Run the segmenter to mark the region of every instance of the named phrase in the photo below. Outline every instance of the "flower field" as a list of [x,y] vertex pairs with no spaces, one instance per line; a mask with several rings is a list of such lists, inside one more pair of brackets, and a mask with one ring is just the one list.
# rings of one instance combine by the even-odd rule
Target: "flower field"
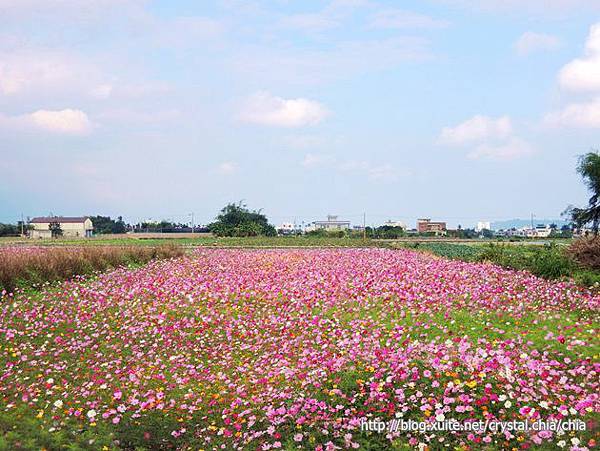
[[[141,269],[116,269],[90,281],[70,281],[37,293],[20,293],[0,297],[0,448],[48,449],[76,441],[81,449],[414,449],[597,449],[599,440],[600,386],[599,296],[565,282],[552,282],[492,265],[453,261],[407,250],[369,249],[240,250],[204,249],[185,257],[152,262]],[[586,431],[426,432],[413,431],[375,432],[362,429],[364,420],[412,419],[432,424],[452,419],[464,424],[478,420],[584,420]]]

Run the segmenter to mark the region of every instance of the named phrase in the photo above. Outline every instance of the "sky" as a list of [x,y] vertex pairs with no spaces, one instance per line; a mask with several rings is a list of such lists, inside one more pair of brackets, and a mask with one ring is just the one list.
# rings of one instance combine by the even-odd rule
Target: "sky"
[[536,217],[557,218],[568,205],[585,205],[589,196],[575,169],[578,156],[600,146],[600,0],[270,0],[0,0],[0,222],[42,215],[122,215],[129,221],[169,219],[189,223],[193,211],[196,224],[209,223],[226,203],[240,201],[267,214],[272,223],[312,221],[333,213],[357,223],[379,224],[387,220],[402,220],[413,226],[418,216],[469,227],[478,221]]

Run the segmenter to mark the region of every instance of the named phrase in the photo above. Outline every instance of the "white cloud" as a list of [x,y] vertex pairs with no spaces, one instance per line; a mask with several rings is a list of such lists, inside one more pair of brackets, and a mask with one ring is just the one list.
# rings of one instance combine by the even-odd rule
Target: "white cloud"
[[65,84],[69,81],[75,81],[75,76],[77,64],[64,55],[48,52],[38,52],[25,51],[18,53],[0,53],[0,94],[13,95],[34,88],[46,88]]
[[591,128],[600,128],[600,22],[591,27],[586,43],[583,57],[573,60],[562,68],[558,75],[558,81],[563,88],[573,91],[589,93],[589,97],[585,100],[569,103],[560,110],[547,113],[543,120],[543,124],[547,127],[568,127]]
[[591,27],[585,48],[585,53],[583,57],[573,60],[562,68],[559,74],[559,82],[561,86],[567,89],[575,91],[600,91],[600,22]]
[[18,116],[10,116],[0,115],[0,125],[13,129],[20,130],[36,130],[58,134],[73,135],[84,135],[92,132],[93,126],[86,113],[80,110],[68,109],[58,111],[46,110],[39,110],[32,113]]
[[569,126],[585,128],[600,128],[600,97],[598,97],[587,103],[576,103],[568,105],[561,111],[549,113],[544,119],[545,124],[549,126]]
[[261,125],[283,127],[300,127],[310,125],[316,125],[322,121],[329,115],[329,111],[321,103],[303,98],[289,99],[274,96],[266,92],[260,92],[250,97],[242,109],[239,115],[239,119],[245,122]]
[[223,175],[231,175],[237,172],[238,171],[238,167],[236,163],[229,161],[227,161],[220,164],[217,169],[220,174]]
[[444,28],[448,26],[449,22],[445,20],[436,19],[426,15],[409,11],[397,9],[378,11],[373,17],[371,21],[370,26],[374,28],[395,29],[411,29],[422,28],[427,29]]
[[562,44],[561,40],[557,37],[552,35],[527,31],[521,35],[515,44],[515,49],[518,54],[524,56],[539,51],[551,51],[560,48]]
[[37,18],[42,14],[46,16],[51,16],[64,19],[81,19],[85,20],[98,19],[98,17],[109,12],[119,11],[123,14],[124,9],[129,8],[142,6],[146,0],[0,0],[0,9],[4,14],[19,17]]
[[531,13],[539,14],[540,13],[546,14],[567,13],[574,11],[588,10],[589,11],[600,11],[600,3],[596,0],[437,0],[438,3],[451,4],[479,11],[489,11],[494,12],[498,11],[509,12],[515,12],[520,14]]
[[454,127],[443,127],[439,140],[441,143],[449,145],[460,145],[467,144],[492,138],[506,138],[512,134],[512,124],[509,116],[503,116],[495,119],[490,117],[477,115],[469,119]]
[[512,159],[532,154],[534,151],[533,147],[528,143],[521,139],[516,137],[512,137],[507,142],[500,144],[491,144],[485,143],[478,146],[468,154],[468,157],[473,159],[486,158],[505,160]]
[[456,126],[443,128],[438,143],[454,146],[468,146],[473,149],[466,155],[473,159],[485,158],[498,159],[512,159],[528,155],[534,152],[533,147],[514,134],[513,126],[510,117],[506,116],[495,118],[477,115]]
[[29,117],[33,124],[39,128],[51,132],[63,134],[85,134],[91,132],[92,125],[87,115],[83,111],[70,109],[60,110],[61,111],[39,110],[30,114]]

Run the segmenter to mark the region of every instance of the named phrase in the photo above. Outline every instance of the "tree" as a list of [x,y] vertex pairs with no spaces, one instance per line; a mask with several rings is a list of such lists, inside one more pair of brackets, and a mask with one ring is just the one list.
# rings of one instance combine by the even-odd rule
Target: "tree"
[[115,222],[110,216],[94,216],[90,218],[93,224],[95,233],[98,234],[116,234],[127,233],[127,226],[120,215]]
[[51,232],[52,239],[53,238],[59,237],[63,235],[63,232],[60,223],[57,221],[54,221],[50,222],[48,227]]
[[0,236],[19,236],[21,232],[20,225],[20,224],[15,225],[13,224],[6,224],[0,223]]
[[217,217],[215,222],[209,225],[209,230],[214,234],[218,236],[234,236],[238,237],[259,236],[276,236],[276,229],[268,223],[267,217],[259,211],[251,211],[241,202],[236,204],[232,203],[225,206]]
[[592,195],[589,200],[587,208],[569,207],[568,211],[573,221],[579,229],[590,224],[595,237],[598,233],[600,223],[600,154],[597,152],[590,152],[581,156],[577,167],[577,171],[582,177],[585,183]]

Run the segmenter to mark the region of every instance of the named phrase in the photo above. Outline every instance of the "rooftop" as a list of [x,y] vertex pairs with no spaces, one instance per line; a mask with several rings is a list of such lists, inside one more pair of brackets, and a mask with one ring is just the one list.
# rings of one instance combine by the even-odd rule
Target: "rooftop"
[[48,223],[52,222],[65,223],[82,223],[86,221],[89,217],[69,217],[56,216],[52,217],[37,217],[33,218],[28,222],[33,223]]

